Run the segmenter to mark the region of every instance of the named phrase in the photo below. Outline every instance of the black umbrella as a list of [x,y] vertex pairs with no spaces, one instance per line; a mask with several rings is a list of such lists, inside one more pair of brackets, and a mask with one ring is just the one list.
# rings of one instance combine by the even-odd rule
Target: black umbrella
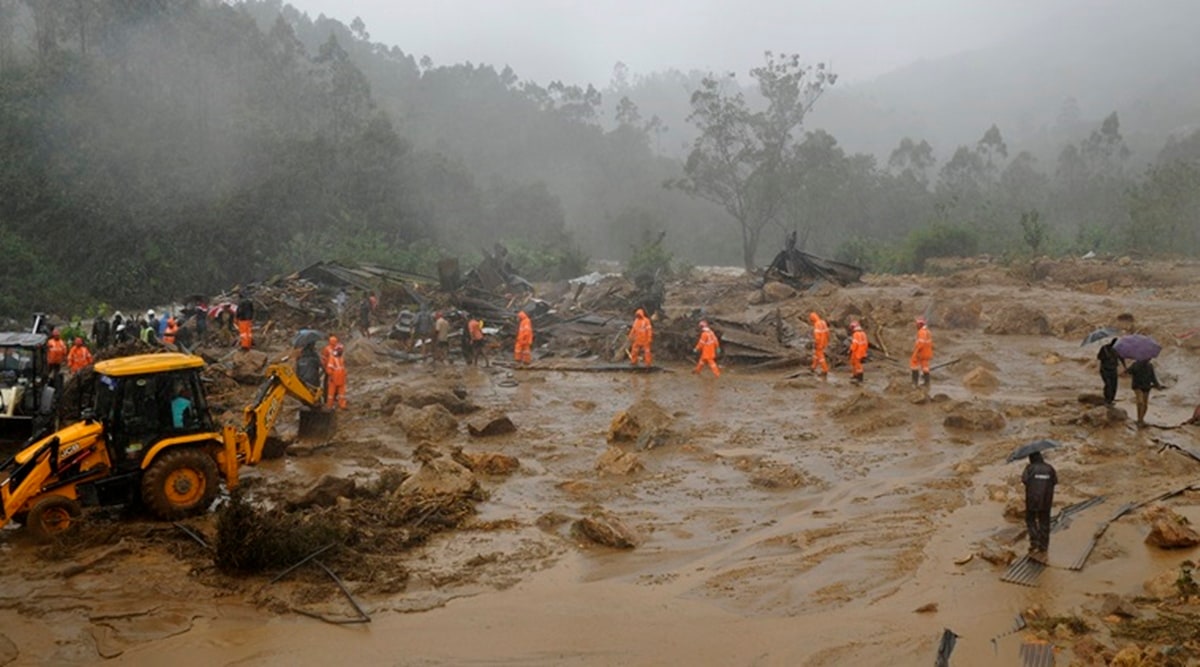
[[292,341],[293,348],[303,348],[307,346],[326,339],[326,335],[318,330],[308,329],[300,329]]
[[1120,332],[1112,328],[1106,327],[1090,332],[1084,339],[1081,344],[1081,347],[1107,338],[1114,337]]
[[1050,439],[1040,439],[1021,446],[1012,452],[1005,461],[1010,463],[1017,460],[1025,458],[1032,454],[1037,453],[1052,448],[1056,448],[1060,446],[1058,442]]

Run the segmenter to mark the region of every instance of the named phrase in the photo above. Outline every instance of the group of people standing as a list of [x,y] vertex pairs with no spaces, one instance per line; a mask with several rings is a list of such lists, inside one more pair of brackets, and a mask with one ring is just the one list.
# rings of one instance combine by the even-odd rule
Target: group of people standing
[[1149,392],[1153,389],[1162,389],[1150,360],[1136,360],[1127,366],[1124,359],[1115,348],[1119,338],[1112,338],[1108,343],[1102,345],[1097,355],[1101,377],[1103,382],[1103,397],[1106,405],[1112,405],[1115,400],[1118,383],[1119,369],[1123,369],[1131,376],[1131,387],[1134,393],[1137,416],[1136,423],[1139,428],[1145,426],[1145,415],[1148,409]]

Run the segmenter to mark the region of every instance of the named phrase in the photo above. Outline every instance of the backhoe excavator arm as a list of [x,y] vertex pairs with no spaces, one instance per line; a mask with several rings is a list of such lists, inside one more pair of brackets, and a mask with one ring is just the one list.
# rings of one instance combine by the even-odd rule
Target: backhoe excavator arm
[[279,416],[285,400],[289,396],[297,400],[307,407],[319,410],[322,402],[322,391],[312,389],[299,379],[294,369],[288,363],[272,364],[267,370],[267,378],[260,387],[254,401],[243,409],[243,427],[241,431],[226,427],[223,436],[225,443],[225,454],[221,463],[225,470],[227,487],[232,488],[236,485],[238,464],[254,465],[261,460],[266,442]]

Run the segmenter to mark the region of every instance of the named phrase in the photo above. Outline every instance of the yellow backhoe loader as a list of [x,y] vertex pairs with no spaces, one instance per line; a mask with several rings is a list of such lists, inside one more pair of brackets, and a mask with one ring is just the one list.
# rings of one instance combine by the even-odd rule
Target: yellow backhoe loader
[[25,525],[36,538],[44,539],[71,527],[85,506],[128,504],[140,501],[156,517],[170,520],[206,511],[217,495],[222,480],[228,490],[237,487],[240,466],[259,463],[269,435],[288,395],[302,402],[300,435],[307,438],[329,438],[333,429],[333,413],[321,411],[322,391],[303,383],[289,364],[271,364],[253,402],[244,408],[242,427],[217,427],[210,416],[199,374],[205,363],[200,357],[177,353],[157,353],[117,358],[97,363],[94,368],[94,409],[85,411],[83,420],[40,438],[0,465],[0,528],[11,520]]

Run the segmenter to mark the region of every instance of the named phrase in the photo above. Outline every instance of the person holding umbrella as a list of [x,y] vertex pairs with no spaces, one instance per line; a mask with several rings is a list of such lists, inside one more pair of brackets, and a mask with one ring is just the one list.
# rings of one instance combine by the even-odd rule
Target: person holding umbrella
[[1110,342],[1100,347],[1097,357],[1100,365],[1100,375],[1104,384],[1104,401],[1106,405],[1112,405],[1115,399],[1118,383],[1118,366],[1125,368],[1125,361],[1120,356],[1114,347],[1119,339],[1113,338]]
[[1045,461],[1040,451],[1028,455],[1029,462],[1022,473],[1022,482],[1025,488],[1025,520],[1030,543],[1029,558],[1044,564],[1047,562],[1050,531],[1050,516],[1057,477],[1055,469]]
[[1136,361],[1128,367],[1128,372],[1131,377],[1131,386],[1134,393],[1137,413],[1137,419],[1136,423],[1139,428],[1145,426],[1144,418],[1148,408],[1149,393],[1151,389],[1163,389],[1157,379],[1153,365],[1149,359],[1144,359]]

